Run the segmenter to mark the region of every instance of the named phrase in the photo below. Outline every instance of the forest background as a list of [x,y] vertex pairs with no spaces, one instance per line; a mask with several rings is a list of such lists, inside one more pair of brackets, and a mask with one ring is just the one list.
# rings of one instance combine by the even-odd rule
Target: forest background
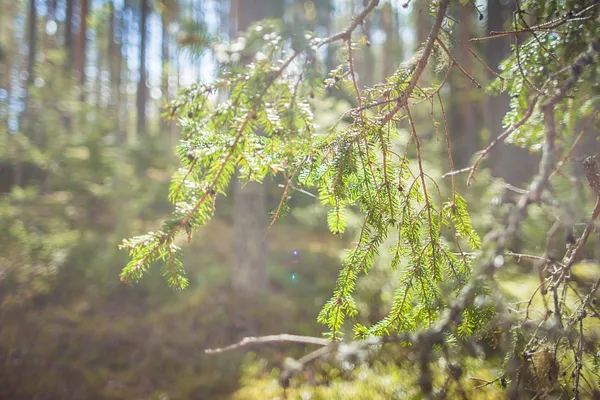
[[[178,165],[175,149],[182,129],[169,102],[177,100],[179,91],[199,81],[209,83],[236,54],[227,45],[255,22],[265,18],[280,18],[291,35],[312,31],[325,38],[342,30],[369,2],[356,0],[225,0],[221,1],[183,0],[0,0],[0,398],[204,399],[235,398],[244,399],[284,396],[275,376],[293,358],[305,353],[305,345],[279,344],[215,355],[205,354],[204,349],[226,346],[248,336],[288,333],[319,337],[325,329],[316,318],[329,297],[340,267],[343,250],[355,240],[361,223],[359,213],[349,212],[345,235],[331,235],[327,225],[327,209],[309,192],[293,188],[288,213],[269,227],[287,181],[282,176],[267,180],[263,185],[232,186],[220,200],[214,218],[187,243],[181,243],[189,285],[184,291],[169,288],[158,270],[132,286],[118,279],[129,256],[118,248],[124,238],[157,229],[172,210],[166,194]],[[513,45],[530,39],[526,32],[473,43],[470,39],[510,28],[515,1],[452,2],[447,14],[457,19],[452,31],[459,44],[450,49],[461,68],[451,68],[439,93],[445,105],[453,165],[448,164],[447,143],[425,109],[415,115],[427,168],[442,184],[451,185],[446,173],[470,167],[479,152],[504,131],[503,120],[510,109],[510,97],[486,89]],[[353,56],[359,84],[362,90],[385,80],[426,42],[433,20],[427,1],[382,1],[354,34],[359,47]],[[496,145],[476,174],[476,182],[464,191],[475,230],[483,233],[502,223],[508,209],[537,170],[539,144],[526,137],[512,137],[512,143]],[[294,381],[292,396],[323,398],[386,398],[410,391],[418,377],[401,361],[402,349],[395,358],[354,368],[325,364]],[[570,207],[569,221],[584,220],[594,200],[586,187],[582,157],[595,154],[598,127],[583,119],[565,122],[579,136],[564,169],[575,184],[557,188]],[[383,255],[369,275],[358,280],[358,305],[364,322],[376,322],[386,315],[394,290],[385,283],[394,277]],[[358,102],[351,88],[330,85],[309,98],[318,126],[329,127]],[[503,291],[517,299],[540,285],[531,263],[518,258],[500,276]],[[501,379],[492,364],[472,363],[465,385],[475,387],[486,381],[491,386],[479,389],[482,396],[501,395]],[[523,228],[520,251],[544,241],[550,219],[538,210]],[[338,43],[322,48],[322,80],[345,59]],[[433,62],[421,77],[425,81],[439,80]],[[597,237],[586,254],[589,260],[600,259]],[[575,276],[584,287],[591,278],[588,265]],[[457,175],[456,184],[465,189],[466,174]]]

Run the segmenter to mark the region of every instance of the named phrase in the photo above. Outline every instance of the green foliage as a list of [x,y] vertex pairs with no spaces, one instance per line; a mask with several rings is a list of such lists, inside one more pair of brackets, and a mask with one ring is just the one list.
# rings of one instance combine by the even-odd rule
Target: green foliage
[[[598,25],[597,21],[600,11],[592,0],[579,2],[569,1],[564,2],[554,1],[543,2],[535,1],[525,1],[520,4],[522,12],[515,14],[511,23],[512,30],[528,29],[535,24],[528,22],[527,14],[536,16],[538,21],[543,21],[539,30],[533,32],[531,36],[518,46],[512,45],[512,53],[500,64],[503,80],[498,79],[491,84],[491,90],[496,93],[502,88],[508,92],[511,97],[510,108],[504,119],[504,125],[508,127],[516,124],[523,116],[532,103],[534,97],[545,92],[554,92],[562,85],[569,72],[568,66],[580,55],[598,34]],[[564,138],[568,138],[575,130],[574,121],[592,117],[600,100],[597,85],[581,85],[577,90],[577,97],[572,100],[558,104],[555,109],[555,117],[564,127]],[[508,141],[531,151],[540,151],[543,138],[543,115],[537,107],[524,125],[509,136]],[[583,72],[582,80],[587,81],[598,75],[599,70],[597,66]],[[585,14],[585,18],[578,17]]]
[[[40,297],[55,295],[57,287],[62,291],[78,291],[91,281],[99,287],[115,288],[119,281],[107,278],[117,273],[115,269],[122,260],[122,256],[113,246],[136,222],[138,211],[154,200],[152,192],[158,185],[145,177],[147,164],[136,177],[139,153],[124,145],[121,137],[107,111],[82,102],[74,79],[67,77],[62,68],[64,53],[50,50],[38,74],[39,85],[30,87],[26,111],[20,125],[20,131],[0,138],[0,162],[2,170],[3,191],[0,195],[0,227],[3,233],[0,239],[0,307],[26,305]],[[142,187],[148,191],[136,197],[132,195]],[[144,156],[152,156],[151,149],[144,149]]]
[[[237,169],[241,182],[260,181],[280,173],[287,183],[273,222],[285,211],[289,186],[313,193],[327,210],[326,221],[331,234],[342,235],[348,227],[348,214],[362,215],[356,239],[344,254],[332,296],[324,305],[316,320],[328,327],[327,338],[337,342],[344,336],[348,319],[354,320],[353,337],[361,339],[418,331],[410,340],[416,349],[422,345],[420,383],[423,393],[432,390],[429,356],[463,349],[472,340],[488,345],[490,353],[503,351],[508,378],[502,375],[489,383],[517,385],[533,363],[539,363],[556,383],[555,369],[572,367],[559,364],[570,357],[567,344],[561,343],[564,316],[570,311],[569,328],[586,316],[585,311],[593,293],[573,304],[565,286],[559,300],[558,289],[569,275],[572,262],[560,273],[539,267],[540,285],[528,299],[525,319],[512,316],[495,279],[495,271],[509,263],[504,258],[521,255],[507,251],[531,204],[539,201],[551,170],[544,170],[498,231],[483,245],[473,226],[465,198],[457,192],[454,180],[449,190],[439,186],[424,165],[422,138],[416,131],[417,104],[428,103],[436,134],[438,130],[433,104],[447,78],[443,77],[424,89],[416,86],[430,54],[438,52],[438,74],[456,67],[471,78],[451,57],[439,50],[450,44],[449,36],[432,37],[415,55],[384,82],[361,91],[354,65],[354,55],[363,41],[352,42],[351,29],[324,41],[307,32],[303,37],[272,22],[255,26],[229,49],[226,68],[213,84],[193,86],[172,104],[184,133],[178,151],[182,166],[173,178],[168,198],[175,204],[175,215],[158,230],[123,242],[132,259],[122,272],[123,281],[138,281],[156,261],[167,265],[165,274],[170,285],[181,288],[187,283],[175,244],[179,234],[190,236],[213,216],[218,195],[225,193]],[[533,36],[503,63],[503,77],[491,89],[507,89],[512,98],[505,125],[518,127],[510,140],[533,151],[539,149],[550,129],[542,123],[542,112],[548,122],[548,108],[538,107],[567,82],[575,82],[576,78],[591,79],[597,70],[580,71],[581,64],[568,68],[597,35],[596,9],[575,38],[572,23],[579,20],[571,2],[546,8],[525,0],[514,15],[514,30],[525,30]],[[395,273],[387,313],[361,319],[356,294],[359,277],[373,272],[379,259],[390,254],[388,268]],[[327,89],[344,90],[356,97],[356,106],[326,130],[317,129],[310,100],[321,87],[316,76],[323,78]],[[553,114],[569,132],[576,127],[578,112],[588,117],[597,111],[596,87],[578,88],[568,102],[558,98]],[[339,52],[344,61],[324,77],[318,66],[322,44],[342,40]],[[529,309],[539,287],[545,312],[541,319],[529,320]],[[555,387],[529,375],[526,380],[547,394]],[[534,29],[527,26],[527,12],[550,22]],[[550,266],[556,262],[545,255],[531,257]],[[512,336],[501,345],[495,335],[511,331]],[[572,359],[592,360],[580,347]],[[541,169],[553,167],[547,150]],[[563,148],[566,135],[551,134]],[[397,126],[404,123],[410,132],[403,137]],[[436,11],[438,27],[446,13]],[[558,35],[552,29],[564,26],[567,32]],[[559,202],[542,200],[554,209]],[[596,4],[578,5],[590,11]],[[229,99],[215,106],[217,97]],[[551,343],[555,346],[555,353],[546,351]],[[523,327],[535,321],[535,330]],[[563,359],[559,362],[555,356],[560,349]],[[592,65],[590,50],[585,65]],[[578,382],[582,366],[574,374]],[[583,323],[578,334],[583,342]],[[547,60],[557,58],[556,65]]]
[[[447,285],[454,291],[459,290],[469,275],[470,259],[463,254],[460,246],[448,244],[463,237],[474,251],[481,245],[471,224],[464,199],[453,192],[452,204],[444,209],[438,187],[422,169],[421,160],[413,167],[409,159],[395,151],[395,131],[390,124],[405,118],[396,117],[388,123],[381,124],[381,115],[390,110],[393,103],[380,105],[375,113],[360,110],[353,113],[353,123],[344,127],[335,126],[325,132],[318,132],[309,100],[320,87],[312,77],[318,69],[316,52],[321,42],[307,33],[301,42],[296,35],[277,34],[278,24],[271,22],[252,27],[246,36],[234,46],[241,55],[231,60],[251,57],[245,46],[251,44],[253,59],[244,67],[235,62],[229,63],[219,78],[209,85],[196,85],[184,91],[172,106],[182,127],[182,141],[178,148],[181,166],[172,181],[169,198],[176,210],[173,218],[165,222],[160,230],[124,241],[122,248],[129,250],[131,261],[121,274],[123,281],[136,282],[152,264],[159,261],[168,264],[162,269],[170,285],[181,288],[188,285],[174,244],[177,234],[185,234],[190,239],[193,231],[207,222],[213,214],[217,195],[225,193],[236,168],[242,181],[263,181],[267,175],[283,174],[291,184],[307,190],[316,190],[321,203],[329,208],[327,222],[332,234],[342,234],[346,227],[346,210],[355,210],[365,215],[357,242],[345,255],[332,298],[326,303],[317,320],[328,326],[330,339],[340,339],[345,318],[357,316],[357,309],[353,295],[359,275],[371,271],[385,240],[393,235],[399,237],[387,251],[395,254],[390,268],[404,270],[389,316],[372,327],[357,325],[354,333],[361,336],[388,334],[397,329],[411,329],[432,324],[445,306],[440,285]],[[379,98],[393,98],[401,95],[416,67],[414,61],[404,65],[383,85],[367,89],[363,95],[365,104]],[[351,64],[343,64],[331,73],[327,84],[355,85]],[[214,98],[229,93],[229,99],[215,106]],[[439,201],[433,198],[431,191],[437,192]]]
[[[277,378],[278,369],[270,371],[264,368],[264,359],[259,359],[253,353],[249,357],[243,372],[242,387],[231,397],[236,400],[253,400],[267,397],[272,398],[285,396],[290,399],[300,399],[309,397],[317,400],[340,399],[419,399],[423,397],[415,387],[420,373],[408,361],[393,363],[382,361],[371,363],[338,362],[331,364],[319,364],[313,367],[307,377],[298,379],[285,389],[281,388]],[[434,382],[445,387],[444,395],[450,398],[460,398],[465,390],[472,399],[501,399],[505,398],[493,384],[474,390],[472,389],[480,383],[464,375],[455,380],[447,377],[448,364],[445,359],[441,359],[434,367]],[[465,359],[462,366],[454,370],[478,370],[484,378],[494,379],[494,372],[490,364],[482,360]]]

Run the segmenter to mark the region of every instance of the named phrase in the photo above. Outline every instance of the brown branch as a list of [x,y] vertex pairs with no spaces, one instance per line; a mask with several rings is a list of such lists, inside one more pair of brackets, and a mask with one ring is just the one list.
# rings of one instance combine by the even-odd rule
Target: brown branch
[[468,377],[471,379],[479,382],[483,382],[483,383],[472,388],[472,390],[476,390],[491,385],[500,380],[504,377],[501,376],[491,381],[475,377]]
[[440,0],[435,20],[428,37],[425,47],[421,56],[417,62],[411,79],[407,87],[403,92],[396,105],[383,119],[381,122],[381,126],[386,124],[393,119],[393,118],[403,106],[407,104],[408,99],[412,93],[418,82],[418,81],[426,66],[433,49],[435,41],[437,40],[445,15],[447,9],[449,5],[449,0]]
[[352,33],[360,24],[362,24],[367,15],[379,4],[379,0],[371,0],[360,14],[357,15],[348,26],[344,30],[325,39],[319,43],[319,47],[340,40],[349,40]]
[[471,282],[463,287],[455,300],[446,312],[440,319],[436,326],[421,335],[431,335],[436,337],[442,334],[462,313],[474,299],[478,283],[485,284],[504,263],[503,253],[509,240],[514,236],[522,222],[526,218],[529,205],[538,201],[547,185],[550,174],[553,169],[553,159],[556,134],[554,116],[554,106],[566,97],[568,92],[572,89],[582,73],[584,68],[592,63],[594,57],[600,50],[600,38],[596,38],[589,47],[587,51],[581,54],[571,66],[571,77],[564,83],[556,94],[540,106],[544,115],[545,141],[539,166],[539,171],[534,180],[529,186],[527,193],[523,195],[517,204],[511,211],[506,225],[502,231],[491,233],[485,241],[495,243],[495,246],[483,254],[476,266],[477,274],[473,277]]

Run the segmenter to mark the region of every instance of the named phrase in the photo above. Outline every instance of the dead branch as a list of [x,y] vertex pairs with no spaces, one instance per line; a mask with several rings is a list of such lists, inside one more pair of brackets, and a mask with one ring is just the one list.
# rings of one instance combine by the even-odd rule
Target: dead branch
[[272,335],[257,337],[246,337],[236,343],[221,348],[207,349],[203,352],[207,354],[212,354],[221,353],[232,350],[251,345],[256,344],[278,343],[285,342],[319,345],[320,346],[327,346],[330,342],[326,339],[314,337],[288,334],[280,334],[278,335]]

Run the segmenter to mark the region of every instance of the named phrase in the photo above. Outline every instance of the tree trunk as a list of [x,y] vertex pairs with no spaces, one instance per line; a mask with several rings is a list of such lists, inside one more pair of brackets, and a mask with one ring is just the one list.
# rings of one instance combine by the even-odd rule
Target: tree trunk
[[66,0],[65,13],[66,14],[65,19],[64,43],[64,47],[67,54],[67,61],[64,66],[71,66],[74,60],[73,56],[72,39],[72,26],[73,4],[73,0]]
[[[374,85],[375,63],[375,56],[370,42],[371,40],[371,26],[372,24],[370,19],[366,19],[363,24],[362,32],[365,36],[367,43],[365,46],[360,49],[362,54],[358,57],[354,57],[360,61],[360,70],[357,72],[360,80],[359,85],[360,88],[370,87]],[[364,7],[368,4],[369,0],[363,0]]]
[[[451,75],[450,82],[452,96],[449,108],[450,135],[452,140],[452,149],[455,169],[461,169],[467,167],[471,164],[471,158],[479,148],[480,125],[477,120],[476,115],[482,114],[478,110],[479,104],[472,96],[478,94],[471,81],[460,71],[455,68]],[[466,6],[459,6],[460,19],[459,32],[460,40],[466,44],[472,36],[472,15],[473,9],[470,4]],[[455,55],[464,69],[471,74],[474,74],[472,56],[463,46],[459,46]]]
[[[170,11],[166,2],[163,2],[163,8],[161,13],[162,25],[162,33],[161,56],[162,65],[161,78],[161,90],[163,102],[167,103],[169,100],[169,36],[168,32],[170,20]],[[169,117],[161,117],[160,122],[161,132],[166,134],[169,130]]]
[[399,37],[399,31],[398,14],[393,9],[390,3],[384,3],[381,13],[381,29],[386,33],[386,38],[383,47],[382,64],[383,64],[381,72],[384,75],[379,80],[383,81],[386,78],[391,76],[395,71],[398,66],[397,60],[402,58],[402,44]]
[[[268,280],[267,273],[267,248],[265,240],[265,236],[268,223],[268,215],[266,203],[266,185],[250,182],[242,188],[238,182],[235,186],[234,201],[234,238],[233,243],[234,247],[231,280],[233,289],[238,293],[249,295],[266,290]],[[268,1],[264,0],[244,0],[238,2],[234,0],[237,4],[232,4],[232,9],[237,8],[238,18],[235,25],[239,31],[245,30],[252,22],[267,17]]]
[[28,75],[27,80],[27,84],[30,85],[34,82],[34,72],[36,55],[37,45],[37,9],[36,0],[30,0],[29,3],[28,35],[28,52],[27,71]]
[[145,132],[147,91],[146,80],[146,57],[147,27],[148,0],[141,0],[140,37],[141,37],[140,52],[140,57],[139,78],[137,96],[137,133],[138,137],[144,136]]
[[119,133],[120,125],[120,106],[121,100],[120,91],[121,69],[121,51],[119,45],[121,41],[117,39],[122,30],[120,29],[121,23],[116,12],[114,2],[110,1],[110,24],[108,50],[111,86],[110,103],[111,110],[114,114],[115,122],[115,130],[119,138],[122,138]]
[[426,42],[428,37],[431,26],[430,18],[429,13],[429,2],[422,1],[420,2],[414,2],[413,8],[412,12],[413,18],[416,24],[415,28],[416,30],[416,42],[417,46],[415,50],[416,50]]
[[8,1],[4,7],[4,14],[0,16],[0,46],[4,46],[0,51],[4,50],[0,57],[0,87],[6,90],[6,97],[4,101],[0,101],[0,113],[5,113],[6,118],[1,121],[2,124],[6,123],[6,126],[0,126],[0,134],[3,134],[3,140],[0,140],[0,146],[3,147],[0,154],[4,153],[11,141],[7,141],[6,132],[13,134],[16,133],[16,127],[14,123],[17,119],[16,112],[8,105],[12,103],[14,88],[12,82],[12,70],[15,55],[15,43],[13,22],[15,17],[16,4]]
[[[121,43],[120,47],[121,55],[124,58],[119,66],[122,70],[120,73],[120,87],[126,87],[128,83],[131,83],[128,65],[128,58],[130,44],[129,39],[131,35],[130,25],[125,17],[126,10],[132,10],[132,8],[130,0],[124,0],[123,5],[123,9],[120,24],[120,33]],[[133,135],[130,129],[130,111],[131,97],[126,91],[120,93],[120,99],[121,103],[118,112],[120,116],[120,120],[123,121],[122,125],[122,131],[120,136],[124,142],[127,142]]]
[[75,56],[75,69],[78,74],[78,80],[80,85],[81,95],[81,100],[85,101],[85,84],[86,78],[85,73],[87,38],[87,24],[88,4],[88,0],[81,0],[80,7],[80,15],[81,19],[80,26],[80,30],[78,36],[77,50]]
[[2,109],[8,117],[7,120],[10,119],[11,112],[8,106],[11,96],[11,74],[14,52],[14,35],[13,24],[15,8],[15,4],[12,2],[7,2],[5,6],[3,6],[5,11],[0,17],[0,88],[4,88],[7,93],[6,101],[0,104],[3,107],[7,107]]
[[51,32],[46,29],[50,27],[50,23],[56,23],[56,14],[57,0],[47,0],[46,3],[47,11],[43,30],[45,30],[47,34],[44,34],[42,37],[43,42],[42,47],[42,52],[45,52],[46,50],[54,47],[56,43],[55,36],[55,32]]

